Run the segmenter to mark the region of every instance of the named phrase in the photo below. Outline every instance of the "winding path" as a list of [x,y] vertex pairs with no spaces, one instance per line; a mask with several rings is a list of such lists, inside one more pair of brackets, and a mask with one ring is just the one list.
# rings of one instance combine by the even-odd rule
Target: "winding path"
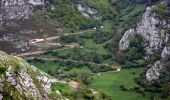
[[[43,38],[32,39],[31,38],[30,43],[34,43],[32,44],[40,42],[49,41],[53,40],[58,39],[62,36],[60,35],[56,35],[58,36],[55,36]],[[92,32],[96,30],[92,29],[87,29],[89,30],[85,30],[73,33],[66,33],[62,34],[67,36],[68,35],[80,34],[84,32]]]
[[[42,54],[48,52],[47,50],[41,50],[43,51],[38,51],[28,52],[16,54],[11,54],[14,56],[21,57],[26,56],[37,55]],[[47,41],[56,40],[54,39],[58,39],[62,36],[54,36],[50,37],[45,38],[47,39],[41,38],[37,39],[39,41],[33,41],[36,40],[36,39],[32,39],[30,40],[30,44],[34,44],[40,42]],[[71,35],[76,34],[80,34],[84,32],[91,32],[96,30],[93,29],[87,29],[89,30],[85,30],[73,33],[64,33],[64,35]],[[56,49],[59,50],[64,50],[62,49]]]
[[[17,54],[15,54],[13,55],[19,57],[28,56],[37,55],[42,54],[48,52],[47,50],[42,50],[44,51],[39,51],[29,52]],[[86,62],[92,65],[94,64],[97,65],[103,65],[111,67],[114,69],[118,69],[117,70],[113,70],[110,72],[117,72],[121,71],[121,67],[111,65],[107,64],[99,64],[92,62]],[[79,61],[71,59],[67,59],[55,58],[39,58],[43,60],[48,60],[52,61],[56,60],[63,61],[69,61],[67,60],[75,62],[79,62]],[[47,37],[46,39],[37,39],[41,41],[34,41],[33,44],[36,43],[40,42],[53,40],[58,39],[61,37],[59,36],[55,36],[51,37]],[[67,35],[80,34],[84,32],[94,31],[96,30],[90,29],[89,30],[79,31],[81,32],[70,33],[66,33],[63,35]],[[54,50],[53,51],[63,50],[63,48],[60,49]],[[34,59],[34,57],[30,58],[27,59]],[[97,74],[95,73],[90,73],[93,74]],[[34,40],[29,40],[32,41]]]

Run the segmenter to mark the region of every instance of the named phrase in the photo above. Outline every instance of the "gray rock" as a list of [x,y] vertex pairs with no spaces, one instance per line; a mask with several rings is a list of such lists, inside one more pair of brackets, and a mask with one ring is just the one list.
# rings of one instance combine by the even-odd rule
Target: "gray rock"
[[[27,62],[22,59],[18,57],[13,57],[6,54],[0,51],[0,63],[2,64],[0,67],[4,67],[8,69],[2,74],[6,77],[2,78],[0,78],[1,82],[0,83],[0,91],[2,91],[6,93],[9,93],[9,95],[14,96],[12,91],[9,89],[10,87],[16,92],[21,95],[25,98],[29,100],[31,99],[30,96],[34,98],[34,100],[49,100],[52,98],[48,95],[51,93],[55,93],[54,97],[58,98],[60,100],[61,100],[60,98],[65,98],[58,94],[56,92],[51,90],[51,83],[55,82],[59,82],[62,83],[62,80],[61,82],[59,81],[55,78],[39,70],[33,66],[29,65]],[[0,100],[3,98],[3,94],[2,97],[0,94]],[[40,79],[36,78],[39,77],[40,77]],[[3,91],[3,90],[7,90],[8,91]],[[8,87],[6,86],[4,85],[8,85]],[[18,98],[20,98],[19,96]]]
[[149,83],[153,83],[155,81],[159,79],[160,73],[161,72],[163,68],[163,64],[159,61],[157,61],[154,65],[154,66],[149,69],[148,70],[146,73],[146,78]]
[[161,54],[161,57],[164,59],[168,57],[170,57],[170,47],[165,46]]
[[[158,51],[162,50],[161,55],[162,59],[164,59],[170,56],[170,47],[164,45],[168,43],[170,37],[169,33],[165,32],[167,31],[165,30],[170,28],[170,24],[167,22],[163,20],[158,19],[156,16],[156,14],[152,13],[152,9],[154,6],[152,7],[148,7],[142,17],[140,22],[138,23],[136,28],[127,30],[122,38],[119,43],[119,48],[120,50],[124,50],[128,48],[129,47],[130,37],[134,35],[134,33],[138,34],[144,38],[146,43],[148,43],[146,48],[145,48],[147,56],[146,55],[145,59],[149,59],[147,58],[151,57],[149,56],[154,54],[154,51]],[[163,65],[160,61],[156,61],[158,62],[155,62],[154,66],[148,69],[148,70],[146,73],[146,78],[149,83],[153,83],[154,81],[159,79],[160,74],[163,70],[164,66]]]
[[[137,31],[133,32],[134,33],[141,35],[145,40],[145,41],[149,43],[147,44],[150,46],[148,46],[151,51],[158,50],[162,48],[163,48],[163,44],[167,42],[169,39],[169,35],[170,34],[166,33],[164,29],[165,28],[169,28],[169,23],[168,25],[166,21],[162,21],[156,18],[155,16],[156,15],[151,12],[153,8],[149,7],[145,10],[147,11],[144,13],[140,22],[135,29],[131,29],[127,30],[122,38],[119,43],[119,49],[122,50],[122,49],[124,50],[128,48],[129,46],[129,41],[130,41],[128,37],[134,34],[130,31],[135,30]],[[158,28],[157,28],[157,25],[165,27],[162,29]]]
[[0,94],[0,100],[4,99],[3,98],[2,94]]
[[20,20],[28,19],[29,17],[30,12],[31,14],[32,9],[32,5],[42,5],[44,4],[44,0],[0,0],[0,26],[4,24],[8,26],[16,26],[17,24],[16,25],[15,21]]
[[130,37],[134,36],[135,32],[135,30],[133,29],[129,29],[129,30],[125,32],[124,36],[122,38],[119,43],[119,48],[120,50],[124,50],[128,48],[129,47]]

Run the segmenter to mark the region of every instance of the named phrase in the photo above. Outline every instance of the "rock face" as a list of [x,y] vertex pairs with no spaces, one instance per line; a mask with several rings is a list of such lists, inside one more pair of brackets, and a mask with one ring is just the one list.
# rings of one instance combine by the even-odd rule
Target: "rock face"
[[[152,9],[155,7],[148,7],[142,17],[140,22],[138,23],[136,28],[127,30],[122,38],[119,43],[119,49],[121,50],[125,50],[129,47],[130,37],[134,36],[134,34],[138,34],[143,37],[148,45],[146,48],[146,52],[149,56],[150,55],[154,54],[154,51],[161,51],[161,55],[162,59],[164,59],[170,56],[170,47],[166,46],[166,43],[167,45],[170,38],[170,33],[169,33],[165,30],[170,28],[170,24],[167,23],[169,22],[164,21],[159,19],[156,14],[152,12]],[[161,59],[160,61],[155,62],[154,66],[149,69],[146,74],[146,77],[147,81],[151,83],[160,78],[159,77],[159,76],[162,71],[164,66],[162,62],[161,63]]]
[[77,4],[77,9],[81,12],[84,17],[95,19],[100,19],[100,16],[96,15],[98,14],[98,11],[97,10],[90,7],[79,4]]
[[59,99],[65,100],[65,98],[60,95],[56,93],[51,90],[51,83],[58,82],[65,84],[67,82],[61,81],[60,81],[52,77],[30,65],[26,62],[20,58],[10,56],[0,51],[0,98],[5,100],[8,98],[10,98],[10,100],[31,100],[29,99],[38,100],[50,100],[48,99],[55,100],[61,100]]
[[161,72],[163,68],[163,64],[159,61],[155,62],[154,66],[153,66],[149,69],[148,70],[146,73],[146,78],[149,83],[153,83],[154,81],[158,80]]
[[9,25],[15,26],[15,23],[14,22],[19,20],[28,19],[29,15],[30,14],[32,9],[32,5],[42,5],[44,4],[44,0],[0,0],[0,26],[4,25],[11,26]]
[[161,57],[164,59],[168,58],[169,56],[170,58],[170,47],[166,46],[165,46],[161,54]]
[[[153,66],[147,70],[146,74],[146,78],[149,83],[153,83],[159,79],[160,75],[164,70],[165,66],[164,68],[164,63],[162,61],[159,61],[155,62],[154,66]],[[169,59],[170,57],[170,47],[166,46],[165,46],[161,53],[161,58],[162,60]]]
[[135,30],[133,29],[129,29],[129,30],[125,32],[124,36],[122,38],[119,43],[119,48],[120,50],[124,50],[128,48],[129,47],[130,37],[133,37],[135,34]]
[[162,60],[169,59],[170,57],[170,47],[166,46],[165,46],[161,53],[161,60],[156,62],[155,62],[154,66],[153,66],[147,70],[146,74],[146,78],[149,83],[153,83],[157,80],[158,80],[160,75],[164,70],[165,66],[164,68],[164,62],[163,64]]
[[[148,7],[146,12],[145,13],[142,18],[142,20],[138,25],[137,30],[137,34],[138,34],[142,35],[147,42],[149,42],[149,47],[153,49],[151,50],[157,50],[163,47],[163,43],[167,42],[169,39],[169,34],[165,32],[165,30],[159,28],[161,26],[165,27],[163,28],[168,28],[169,26],[165,21],[161,21],[155,17],[155,15],[151,13],[151,10],[153,10],[149,7]],[[159,27],[157,27],[158,25]]]
[[[165,33],[167,32],[163,29],[166,28],[170,28],[170,25],[166,23],[168,22],[162,21],[161,21],[158,19],[157,19],[155,14],[151,13],[152,9],[153,8],[149,7],[146,10],[146,11],[142,17],[142,19],[135,29],[131,29],[127,30],[121,40],[120,39],[119,48],[120,50],[124,50],[128,48],[129,47],[129,43],[130,39],[129,41],[128,37],[134,34],[131,33],[135,33],[141,35],[146,41],[147,43],[148,41],[149,47],[152,51],[155,50],[161,49],[164,48],[163,44],[167,42],[168,42],[170,36],[169,33]],[[158,27],[156,26],[162,26],[163,28],[161,29]],[[135,32],[132,32],[130,31],[135,30]]]

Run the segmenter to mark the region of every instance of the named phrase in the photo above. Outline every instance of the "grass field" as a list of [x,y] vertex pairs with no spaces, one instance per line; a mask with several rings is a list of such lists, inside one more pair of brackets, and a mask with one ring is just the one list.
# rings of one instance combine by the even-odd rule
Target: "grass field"
[[30,62],[30,64],[34,65],[34,66],[43,71],[47,73],[49,73],[53,75],[55,75],[55,73],[57,73],[59,69],[60,68],[58,64],[52,61],[44,61],[46,62],[41,63],[43,62]]
[[65,73],[77,73],[75,74],[84,73],[90,73],[92,71],[86,66],[81,67],[83,68],[75,68],[75,67],[69,71],[65,71]]
[[70,55],[71,52],[72,54],[72,49],[63,49],[65,50],[60,50],[58,53],[59,56],[65,56]]
[[84,73],[90,73],[92,71],[86,66],[81,67],[83,68],[75,68],[75,67],[69,71],[65,71],[65,73],[77,73],[75,74]]
[[[151,96],[150,93],[145,93],[145,95],[144,95],[140,93],[129,91],[123,91],[120,87],[120,86],[124,86],[129,89],[129,88],[133,88],[138,86],[133,79],[139,76],[139,74],[143,72],[143,68],[133,68],[131,69],[124,69],[119,72],[108,72],[102,73],[102,75],[101,76],[93,75],[93,79],[89,87],[96,89],[97,91],[105,93],[105,94],[110,96],[114,100],[151,100]],[[81,38],[78,40],[82,43],[81,45],[85,48],[76,48],[78,49],[77,51],[73,48],[68,49],[68,48],[61,50],[57,52],[58,57],[64,58],[65,59],[73,57],[79,54],[80,52],[85,54],[86,55],[91,55],[92,50],[93,51],[97,52],[97,54],[102,55],[107,55],[113,52],[110,52],[103,46],[107,44],[107,43],[112,42],[113,38],[109,40],[102,44],[97,44],[93,38],[89,39],[90,38]],[[125,22],[125,21],[129,20],[129,17],[134,16],[145,9],[145,4],[133,4],[135,5],[130,5],[126,7],[120,11],[121,15],[120,20],[122,20],[123,21],[119,22],[118,26],[115,25],[114,21],[108,20],[107,20],[102,23],[103,27],[102,31],[107,32],[112,32],[114,28],[115,27],[122,27]],[[57,72],[60,67],[57,63],[50,61],[48,61],[43,63],[39,62],[34,62],[30,63],[33,64],[38,68],[46,72],[50,72],[49,71],[53,74]],[[78,73],[76,74],[83,73],[91,73],[91,70],[86,66],[84,66],[80,68],[73,67],[70,71],[64,71],[64,73]],[[110,58],[108,59],[103,59],[105,60],[101,63],[103,64],[116,65],[119,65],[114,61],[115,60]],[[59,89],[64,92],[70,88],[68,87],[64,87],[61,85],[57,84],[54,89]],[[50,54],[45,54],[41,56],[47,58],[52,58],[57,57]]]
[[[89,85],[90,87],[102,92],[103,92],[108,95],[112,97],[113,100],[150,100],[150,96],[147,92],[145,96],[142,95],[142,94],[134,92],[127,91],[123,91],[120,89],[120,85],[122,85],[126,87],[127,88],[132,88],[136,86],[139,86],[135,83],[134,78],[139,76],[139,74],[143,72],[143,69],[141,68],[134,68],[132,69],[124,69],[120,72],[116,73],[111,72],[107,72],[103,74],[101,75],[103,76],[99,76],[95,75],[94,74],[93,79],[90,85]],[[135,72],[137,74],[131,74]]]
[[96,52],[102,55],[105,55],[109,53],[108,50],[105,49],[102,45],[98,44],[97,44],[91,39],[84,39],[84,43],[83,46],[87,49],[95,49]]

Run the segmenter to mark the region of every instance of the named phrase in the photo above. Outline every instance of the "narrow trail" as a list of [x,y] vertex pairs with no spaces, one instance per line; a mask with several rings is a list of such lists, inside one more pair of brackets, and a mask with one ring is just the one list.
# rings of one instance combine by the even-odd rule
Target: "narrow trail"
[[[60,38],[62,36],[58,35],[56,36],[55,36],[43,38],[31,39],[30,41],[31,43],[35,43],[47,41],[55,40]],[[66,33],[62,34],[67,36],[68,35],[80,34],[84,32],[92,32],[96,30],[92,29],[87,29],[89,30],[85,30],[73,33]]]
[[[44,50],[40,51],[35,51],[22,53],[14,54],[11,55],[19,57],[28,56],[37,55],[42,54],[48,52],[48,50]],[[47,39],[41,38],[36,40],[38,41],[33,41],[36,39],[29,40],[32,41],[30,44],[34,44],[40,42],[47,41],[56,40],[54,39],[58,39],[61,37],[59,36],[54,36],[50,37],[45,38]],[[96,30],[93,29],[87,29],[89,30],[85,30],[73,33],[66,33],[63,35],[71,35],[76,34],[80,34],[84,32],[91,32]],[[56,49],[59,50],[64,50],[62,49]]]
[[[105,71],[101,72],[103,71],[95,73],[94,72],[86,73],[89,75],[98,75],[99,73],[99,76],[105,73],[112,72],[114,73],[122,71],[121,70],[121,68],[116,68],[118,69],[114,71],[114,70],[109,71]],[[62,77],[73,76],[77,73],[66,73],[68,74],[64,73],[66,74],[60,74],[57,76]]]
[[[19,57],[29,56],[42,54],[48,52],[48,50],[44,50],[42,51],[38,51],[28,52],[16,54],[13,55]],[[113,70],[109,71],[106,72],[120,72],[121,71],[121,67],[113,65],[105,64],[99,64],[92,62],[85,62],[88,63],[91,65],[102,65],[112,67]],[[67,59],[55,58],[40,58],[40,59],[48,61],[46,60],[50,61],[54,61],[57,60],[62,61],[66,61],[79,62],[79,61],[71,59]],[[49,41],[53,40],[58,39],[61,37],[59,36],[51,36],[53,37],[48,37],[45,39],[38,39],[41,41],[35,41],[32,43],[36,43],[45,41]],[[81,32],[70,33],[66,33],[63,35],[67,35],[80,34],[84,32],[94,31],[96,30],[90,29],[89,30],[79,31]],[[60,48],[62,49],[52,50],[55,51],[63,50],[65,48]],[[27,59],[34,59],[34,57],[30,57]],[[95,73],[89,73],[92,74],[97,74]],[[99,73],[103,73],[105,72],[101,72]],[[32,39],[31,41],[33,41]]]
[[[15,56],[19,57],[30,56],[37,55],[46,53],[52,50],[47,51],[49,50],[41,50],[43,51],[38,51],[28,52],[16,54],[12,55]],[[53,50],[51,51],[56,51],[63,50],[66,48],[60,48],[62,49]]]
[[40,51],[28,52],[24,53],[14,54],[13,56],[21,57],[26,56],[37,55],[42,54],[47,52],[45,49],[44,51]]
[[[14,56],[20,57],[29,56],[37,55],[46,53],[50,51],[54,51],[53,52],[57,51],[64,50],[72,48],[76,47],[75,46],[65,45],[66,46],[70,48],[61,48],[54,50],[48,50],[36,51],[28,52],[15,54],[11,54]],[[76,46],[78,47],[83,48],[83,46]]]

